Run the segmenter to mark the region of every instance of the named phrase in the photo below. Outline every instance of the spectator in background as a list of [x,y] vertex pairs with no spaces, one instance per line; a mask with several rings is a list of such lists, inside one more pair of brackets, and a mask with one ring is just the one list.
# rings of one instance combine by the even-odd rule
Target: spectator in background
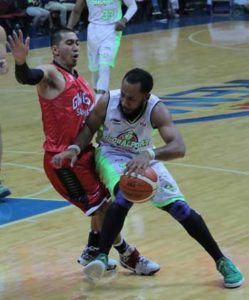
[[11,12],[15,10],[15,1],[13,0],[1,0],[0,3],[0,15],[6,14]]
[[64,1],[63,0],[51,1],[44,0],[44,8],[50,11],[59,11],[60,13],[60,20],[61,26],[66,27],[67,21],[67,15],[68,11],[72,11],[75,5],[75,1],[74,0],[70,0]]
[[168,12],[169,18],[179,18],[179,14],[176,12],[179,11],[179,0],[168,0]]
[[42,4],[42,1],[40,0],[31,0],[29,1],[29,5],[26,9],[26,14],[34,19],[32,21],[32,26],[34,27],[35,31],[40,31],[40,25],[44,24],[44,22],[48,19],[50,14],[49,10],[45,9]]
[[151,0],[151,4],[153,9],[152,14],[154,16],[158,16],[162,14],[161,9],[160,11],[160,6],[158,0]]

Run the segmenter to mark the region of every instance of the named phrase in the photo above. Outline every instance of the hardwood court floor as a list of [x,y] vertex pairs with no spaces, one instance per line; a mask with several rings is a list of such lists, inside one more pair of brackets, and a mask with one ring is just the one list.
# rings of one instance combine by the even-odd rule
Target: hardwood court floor
[[[136,276],[119,267],[118,274],[111,274],[114,278],[105,278],[105,282],[96,286],[89,285],[84,279],[81,267],[75,262],[86,241],[90,221],[72,206],[31,218],[22,219],[15,223],[6,224],[0,227],[0,300],[59,299],[129,299],[224,300],[249,300],[249,290],[247,280],[249,273],[248,204],[249,192],[248,179],[249,173],[248,106],[249,100],[248,83],[249,26],[247,21],[229,21],[214,24],[193,26],[125,36],[122,42],[116,68],[112,71],[111,88],[118,88],[125,72],[135,66],[142,67],[152,72],[155,80],[154,92],[166,101],[186,142],[187,153],[185,158],[167,163],[168,167],[175,177],[191,206],[201,213],[225,254],[233,259],[244,273],[246,281],[240,289],[229,290],[222,288],[222,282],[213,262],[197,243],[191,239],[175,221],[163,212],[151,207],[149,203],[135,206],[130,213],[125,224],[124,234],[131,243],[135,244],[144,255],[160,263],[162,269],[155,276],[149,277]],[[42,146],[43,139],[39,107],[34,87],[22,86],[16,83],[13,73],[13,60],[9,55],[10,71],[7,76],[1,77],[0,86],[1,99],[0,120],[2,127],[4,143],[4,156],[3,173],[6,183],[12,188],[13,198],[29,198],[30,203],[36,203],[34,198],[62,200],[49,185],[48,181],[42,171]],[[49,47],[30,51],[29,62],[31,66],[49,62],[51,57]],[[86,68],[86,45],[82,42],[81,59],[77,69],[89,79],[90,75]],[[117,259],[117,255],[112,249],[111,256]],[[6,217],[2,210],[0,218]],[[156,145],[161,144],[156,136]],[[19,211],[12,211],[13,215]]]

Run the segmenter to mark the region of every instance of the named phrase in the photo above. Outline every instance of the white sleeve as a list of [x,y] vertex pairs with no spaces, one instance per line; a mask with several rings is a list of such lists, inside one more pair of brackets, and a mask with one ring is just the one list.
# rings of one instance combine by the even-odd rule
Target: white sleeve
[[135,0],[123,0],[124,4],[127,6],[127,10],[124,16],[123,17],[128,21],[133,17],[137,10],[137,5]]

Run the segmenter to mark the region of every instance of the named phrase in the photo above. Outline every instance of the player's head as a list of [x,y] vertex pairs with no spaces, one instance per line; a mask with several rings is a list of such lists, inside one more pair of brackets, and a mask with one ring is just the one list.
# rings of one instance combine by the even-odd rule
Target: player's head
[[153,87],[153,79],[151,74],[144,70],[139,68],[135,68],[126,73],[122,81],[120,103],[121,109],[123,113],[126,118],[132,119],[136,118],[139,114],[143,112],[143,109],[146,103],[150,96],[150,93]]
[[76,66],[79,55],[79,39],[75,32],[73,30],[66,28],[62,28],[52,32],[50,38],[50,43],[55,61],[59,63],[61,65],[67,68],[72,68]]

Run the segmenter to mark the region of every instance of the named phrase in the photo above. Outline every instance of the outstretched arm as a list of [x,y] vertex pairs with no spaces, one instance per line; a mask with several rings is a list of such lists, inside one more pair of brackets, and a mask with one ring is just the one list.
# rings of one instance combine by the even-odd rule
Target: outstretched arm
[[79,20],[80,18],[80,16],[85,5],[85,0],[77,0],[73,9],[70,15],[67,27],[73,29]]
[[29,49],[30,39],[28,36],[23,43],[23,34],[21,30],[19,30],[17,36],[16,32],[13,32],[12,36],[8,37],[9,41],[7,45],[11,52],[15,60],[15,75],[18,82],[22,84],[26,84],[35,85],[39,83],[43,78],[44,74],[43,70],[39,69],[30,69],[26,63],[26,59],[28,55]]

